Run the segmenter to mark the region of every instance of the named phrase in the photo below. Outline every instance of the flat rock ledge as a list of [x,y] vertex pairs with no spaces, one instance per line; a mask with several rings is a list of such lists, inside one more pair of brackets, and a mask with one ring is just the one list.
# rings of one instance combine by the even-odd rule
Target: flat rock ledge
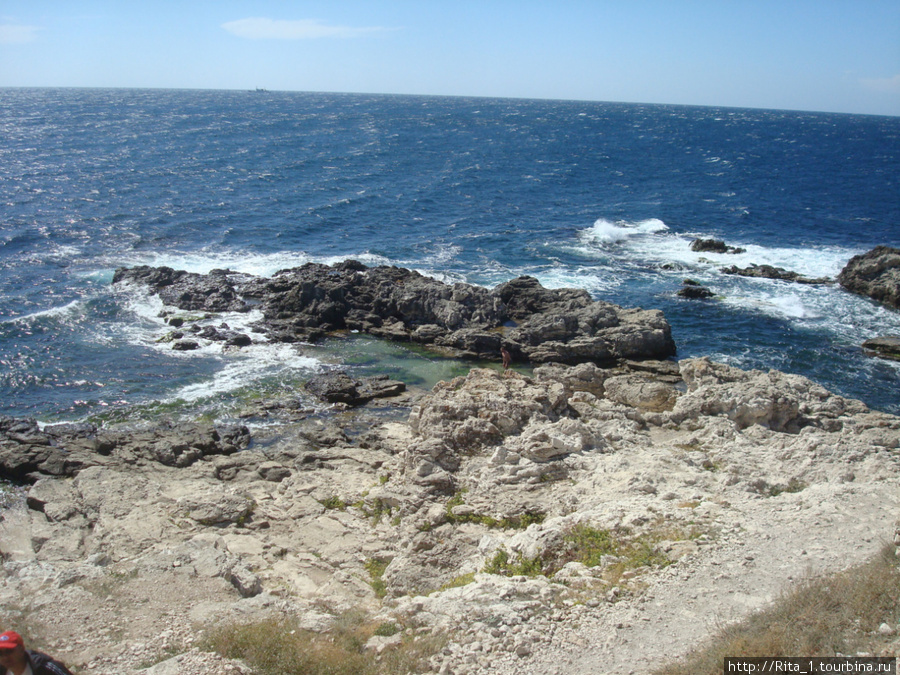
[[[485,368],[438,385],[414,405],[406,422],[370,420],[366,433],[340,435],[316,418],[261,433],[205,426],[117,431],[112,444],[107,430],[71,425],[42,428],[31,421],[6,419],[0,426],[0,473],[26,481],[0,520],[0,618],[5,624],[26,619],[39,629],[43,646],[87,675],[249,673],[243,666],[198,653],[198,627],[289,615],[310,631],[327,632],[343,611],[361,607],[377,621],[394,623],[406,640],[434,632],[447,636],[448,645],[431,659],[431,672],[482,675],[649,671],[655,659],[676,656],[705,637],[711,626],[747,615],[807,573],[852,565],[892,538],[900,507],[900,418],[870,410],[863,403],[837,396],[803,377],[772,371],[744,371],[703,358],[678,362],[635,362],[611,368],[551,363],[536,368],[532,377]],[[586,528],[643,543],[652,554],[638,566],[628,567],[621,553],[584,559],[572,547],[572,535]]]
[[[535,278],[523,276],[490,289],[462,283],[448,284],[407,269],[383,266],[370,268],[352,260],[331,266],[313,263],[279,272],[270,278],[253,277],[219,269],[203,275],[161,267],[120,268],[115,272],[113,284],[139,283],[158,295],[166,305],[183,310],[221,312],[259,310],[264,317],[253,328],[269,340],[285,342],[317,340],[331,331],[350,330],[452,350],[465,357],[498,360],[502,343],[515,359],[539,363],[610,362],[621,359],[666,359],[676,354],[670,327],[660,310],[626,309],[607,302],[593,300],[586,291],[578,289],[545,289]],[[198,345],[186,329],[173,346],[179,349],[192,349]],[[238,339],[226,331],[221,339]]]
[[793,282],[802,284],[815,285],[830,284],[834,281],[826,277],[816,278],[806,277],[795,272],[765,264],[760,265],[752,264],[744,268],[740,268],[734,265],[721,270],[722,274],[734,275],[755,278],[761,278]]
[[884,336],[869,339],[863,342],[862,346],[864,350],[882,358],[900,361],[900,336],[896,335]]

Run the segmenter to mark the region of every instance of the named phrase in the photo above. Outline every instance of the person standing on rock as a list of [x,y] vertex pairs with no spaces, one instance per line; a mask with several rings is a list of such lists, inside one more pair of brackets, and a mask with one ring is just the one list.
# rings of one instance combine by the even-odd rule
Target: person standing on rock
[[508,371],[510,367],[512,360],[511,354],[504,345],[501,345],[500,351],[502,359],[502,363],[504,371]]
[[74,675],[63,664],[40,652],[25,649],[23,637],[15,631],[8,631],[0,634],[0,675]]

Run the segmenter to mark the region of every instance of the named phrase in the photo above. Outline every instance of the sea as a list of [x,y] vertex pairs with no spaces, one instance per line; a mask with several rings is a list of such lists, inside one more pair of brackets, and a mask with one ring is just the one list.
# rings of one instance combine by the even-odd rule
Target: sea
[[[873,358],[860,348],[866,338],[900,333],[900,313],[831,285],[808,285],[722,274],[723,267],[769,263],[809,277],[835,277],[852,257],[881,244],[900,247],[900,118],[793,111],[571,101],[250,91],[0,88],[0,414],[45,422],[115,423],[166,418],[250,419],[245,412],[266,399],[298,398],[315,409],[303,386],[314,373],[340,368],[356,376],[387,374],[424,389],[477,365],[359,334],[335,335],[316,345],[256,343],[240,349],[211,344],[192,352],[172,351],[160,299],[135,286],[112,286],[113,271],[119,266],[160,265],[202,273],[218,267],[264,276],[311,261],[331,264],[346,259],[411,268],[442,280],[492,287],[520,275],[533,275],[549,288],[574,287],[621,306],[661,309],[671,324],[679,359],[704,356],[745,369],[775,369],[804,376],[838,394],[862,400],[873,409],[900,414],[900,363]],[[243,331],[260,316],[252,312],[195,318]],[[746,250],[738,254],[692,252],[696,238],[714,238]],[[676,295],[687,278],[714,292],[708,300],[687,300]]]

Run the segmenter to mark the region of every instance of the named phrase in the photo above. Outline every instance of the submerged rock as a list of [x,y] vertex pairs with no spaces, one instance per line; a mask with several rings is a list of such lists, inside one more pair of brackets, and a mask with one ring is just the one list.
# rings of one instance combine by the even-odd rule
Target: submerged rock
[[900,249],[883,246],[878,246],[867,253],[855,256],[851,259],[838,276],[838,282],[846,289],[854,293],[866,296],[895,309],[900,309]]

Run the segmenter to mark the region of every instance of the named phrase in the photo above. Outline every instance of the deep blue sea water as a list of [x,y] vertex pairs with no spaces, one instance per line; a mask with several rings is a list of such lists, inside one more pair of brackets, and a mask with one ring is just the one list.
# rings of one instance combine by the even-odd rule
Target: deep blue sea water
[[[662,309],[671,323],[680,358],[704,355],[744,368],[773,368],[805,375],[835,392],[862,400],[874,408],[900,414],[900,365],[866,357],[858,347],[867,337],[900,332],[900,314],[833,287],[723,276],[722,266],[770,263],[807,275],[834,277],[852,256],[880,244],[900,246],[900,118],[721,108],[558,101],[223,91],[0,89],[0,414],[36,416],[40,420],[78,420],[111,411],[123,417],[157,411],[225,412],[234,401],[298,391],[306,376],[329,363],[342,363],[361,371],[391,368],[427,382],[453,370],[437,359],[365,338],[312,347],[260,344],[232,353],[215,346],[178,354],[157,339],[165,333],[158,300],[135,288],[112,288],[110,278],[118,265],[152,264],[204,272],[219,266],[263,275],[309,261],[333,262],[347,258],[411,267],[440,278],[493,286],[521,274],[533,274],[549,287],[576,286],[620,305]],[[748,250],[738,255],[692,253],[689,246],[696,237],[714,237]],[[702,282],[718,295],[713,301],[687,301],[675,295],[685,277]],[[226,316],[215,319],[238,327],[254,317]]]

